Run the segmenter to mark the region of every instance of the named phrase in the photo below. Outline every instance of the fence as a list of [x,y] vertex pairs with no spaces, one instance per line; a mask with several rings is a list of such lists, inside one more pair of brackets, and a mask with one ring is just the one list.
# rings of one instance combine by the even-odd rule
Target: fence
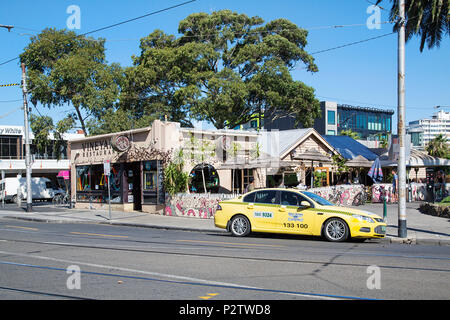
[[365,185],[335,185],[337,186],[314,188],[309,189],[306,191],[312,192],[318,195],[339,206],[350,206],[361,205],[365,203],[367,199],[367,191]]
[[219,201],[224,200],[231,199],[239,196],[239,194],[196,194],[180,193],[172,196],[167,196],[166,201],[166,206],[163,215],[171,216],[192,217],[204,219],[213,218]]
[[[339,206],[356,206],[365,204],[367,202],[378,203],[383,202],[385,196],[387,202],[391,202],[392,198],[392,184],[375,184],[371,187],[366,187],[363,185],[340,185],[328,187],[314,188],[306,190],[312,192],[322,197]],[[169,216],[192,217],[204,219],[208,219],[213,218],[219,201],[238,197],[240,194],[196,194],[180,193],[175,195],[166,197],[166,204],[165,209],[162,214]],[[407,192],[409,201],[426,201],[426,184],[420,183],[411,183],[411,200],[409,198],[409,192]]]

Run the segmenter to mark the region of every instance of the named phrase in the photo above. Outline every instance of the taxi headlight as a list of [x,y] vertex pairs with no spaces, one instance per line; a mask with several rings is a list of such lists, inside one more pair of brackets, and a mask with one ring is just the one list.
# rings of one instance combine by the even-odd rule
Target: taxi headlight
[[356,214],[353,214],[352,216],[362,222],[365,222],[374,223],[374,220],[373,219],[369,217]]

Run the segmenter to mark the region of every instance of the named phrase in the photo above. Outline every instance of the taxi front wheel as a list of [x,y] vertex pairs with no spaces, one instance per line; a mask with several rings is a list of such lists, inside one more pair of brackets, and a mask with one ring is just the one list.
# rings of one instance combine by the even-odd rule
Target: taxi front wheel
[[242,215],[238,215],[234,217],[233,217],[230,224],[230,230],[233,236],[241,237],[245,236],[249,234],[251,230],[250,222],[247,217],[246,217]]
[[331,218],[326,222],[324,226],[323,233],[326,239],[330,241],[336,242],[340,242],[344,241],[348,238],[349,232],[349,230],[347,224],[342,220],[338,218]]

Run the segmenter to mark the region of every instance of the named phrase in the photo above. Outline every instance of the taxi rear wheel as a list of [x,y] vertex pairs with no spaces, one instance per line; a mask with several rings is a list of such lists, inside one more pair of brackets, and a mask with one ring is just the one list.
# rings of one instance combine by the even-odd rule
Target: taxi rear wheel
[[340,242],[344,241],[348,238],[349,234],[349,230],[347,224],[342,220],[338,218],[332,218],[328,220],[327,221],[324,226],[323,233],[326,239],[333,242]]
[[250,222],[247,217],[246,217],[242,215],[238,215],[234,217],[233,217],[230,224],[230,230],[233,236],[241,237],[245,236],[249,234],[251,230]]

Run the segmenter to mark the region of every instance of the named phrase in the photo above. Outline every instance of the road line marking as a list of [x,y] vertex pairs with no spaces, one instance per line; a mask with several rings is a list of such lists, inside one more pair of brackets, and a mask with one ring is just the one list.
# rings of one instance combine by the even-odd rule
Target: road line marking
[[[0,251],[0,254],[6,254],[14,256],[24,257],[47,260],[79,265],[83,265],[98,268],[118,270],[122,271],[138,273],[169,278],[176,279],[178,280],[167,280],[170,281],[192,281],[197,283],[190,283],[196,285],[206,285],[222,287],[230,289],[239,289],[243,290],[267,292],[278,294],[283,294],[320,299],[331,300],[354,299],[364,299],[366,298],[354,297],[338,296],[326,294],[305,293],[299,292],[294,292],[272,289],[267,289],[249,286],[226,283],[202,279],[166,274],[159,273],[113,266],[95,264],[77,261],[53,258],[49,257],[27,254],[21,254],[13,252]],[[0,263],[5,264],[27,266],[33,266],[24,264],[12,262],[0,261]],[[131,277],[124,275],[118,275],[116,276]],[[64,269],[52,267],[55,269],[59,269],[64,270]],[[42,268],[52,268],[50,267],[41,267]],[[38,265],[33,267],[39,267]]]
[[218,293],[207,293],[206,296],[199,296],[199,298],[204,299],[206,300],[218,295],[220,294]]
[[222,242],[207,241],[195,240],[175,240],[178,242],[188,242],[199,243],[218,244],[234,245],[241,246],[252,246],[271,247],[282,247],[284,246],[278,245],[259,244],[242,243],[238,243]]
[[19,226],[5,225],[5,227],[14,228],[16,228],[28,230],[38,231],[40,229],[28,227]]
[[87,235],[95,236],[110,237],[127,238],[128,238],[128,236],[114,235],[101,234],[91,233],[74,232],[70,232],[70,234]]

